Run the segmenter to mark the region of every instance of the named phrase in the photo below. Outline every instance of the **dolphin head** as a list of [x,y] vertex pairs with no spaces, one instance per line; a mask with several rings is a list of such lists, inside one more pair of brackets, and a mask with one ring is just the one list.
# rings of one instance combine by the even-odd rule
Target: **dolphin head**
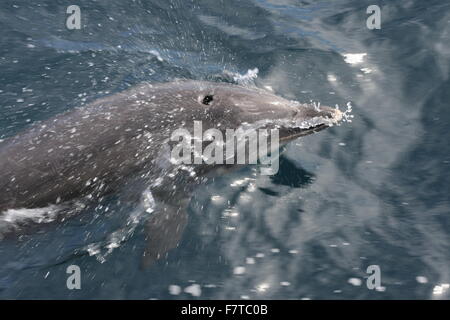
[[342,112],[334,108],[301,103],[283,98],[265,90],[221,83],[197,82],[198,89],[195,99],[196,107],[202,109],[201,116],[209,123],[209,127],[222,128],[236,128],[242,125],[255,125],[255,127],[278,128],[281,142],[287,142],[299,137],[319,131],[338,123],[343,117]]

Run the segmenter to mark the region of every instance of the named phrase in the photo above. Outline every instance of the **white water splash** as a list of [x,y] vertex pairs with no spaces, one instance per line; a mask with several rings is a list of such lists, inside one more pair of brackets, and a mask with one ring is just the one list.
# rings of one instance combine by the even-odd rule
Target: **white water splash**
[[233,73],[233,79],[237,84],[241,85],[245,85],[254,84],[254,81],[258,76],[259,69],[257,68],[253,68],[255,69],[249,69],[246,74],[242,75],[238,73]]
[[433,291],[433,298],[440,298],[446,295],[450,288],[450,284],[448,283],[444,283],[434,286]]
[[[342,115],[342,122],[347,122],[351,123],[353,118],[354,118],[354,115],[351,114],[353,110],[353,108],[351,102],[348,102],[346,106],[347,108],[344,112],[341,111]],[[334,107],[338,110],[340,110],[339,105],[337,105]],[[338,125],[340,125],[339,122]]]
[[127,219],[126,224],[122,227],[116,230],[107,236],[106,240],[101,241],[89,244],[83,250],[87,251],[90,256],[95,256],[100,263],[104,263],[109,255],[117,248],[131,237],[139,224],[150,214],[154,211],[156,204],[152,194],[148,188],[143,193],[139,204],[131,213]]
[[201,296],[201,292],[202,294],[201,288],[199,284],[192,284],[184,289],[184,292],[188,293],[195,297],[197,297]]
[[346,122],[350,122],[351,124],[353,117],[354,119],[354,115],[350,114],[352,113],[352,107],[351,102],[348,102],[347,105],[347,110],[342,113],[343,115],[343,121]]
[[155,50],[150,50],[149,53],[153,55],[157,58],[158,61],[163,62],[164,60],[159,52]]
[[58,205],[51,205],[47,207],[27,209],[28,208],[10,209],[5,211],[0,214],[0,240],[6,232],[10,232],[16,230],[21,226],[25,224],[34,223],[49,223],[55,220],[58,215],[65,207]]
[[51,205],[47,207],[28,209],[24,208],[18,209],[10,209],[6,210],[0,218],[0,225],[3,223],[7,223],[14,224],[26,221],[32,221],[38,223],[47,223],[53,221],[55,218],[57,213],[62,207],[55,205]]
[[342,54],[346,63],[353,65],[362,63],[367,55],[367,53],[355,53],[353,54],[349,53],[347,54]]

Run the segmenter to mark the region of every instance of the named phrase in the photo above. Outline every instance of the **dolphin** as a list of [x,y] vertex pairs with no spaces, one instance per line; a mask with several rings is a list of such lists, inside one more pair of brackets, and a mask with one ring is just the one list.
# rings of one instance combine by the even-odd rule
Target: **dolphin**
[[192,130],[194,121],[201,121],[204,129],[215,128],[222,130],[229,128],[237,129],[244,124],[264,122],[266,127],[279,127],[281,143],[286,143],[296,138],[322,130],[339,122],[344,115],[337,109],[324,106],[319,107],[288,100],[263,89],[232,84],[189,80],[154,84],[144,83],[115,94],[100,98],[84,106],[75,108],[45,121],[32,124],[28,129],[4,140],[0,145],[0,217],[11,209],[21,209],[42,208],[58,204],[67,204],[82,198],[97,199],[107,194],[139,185],[143,188],[149,187],[161,214],[155,214],[148,220],[149,248],[145,254],[150,262],[156,260],[178,243],[187,220],[185,213],[191,192],[195,185],[202,182],[201,175],[208,176],[219,170],[221,166],[207,165],[198,166],[198,175],[183,174],[175,170],[167,154],[167,142],[174,130],[181,128]]

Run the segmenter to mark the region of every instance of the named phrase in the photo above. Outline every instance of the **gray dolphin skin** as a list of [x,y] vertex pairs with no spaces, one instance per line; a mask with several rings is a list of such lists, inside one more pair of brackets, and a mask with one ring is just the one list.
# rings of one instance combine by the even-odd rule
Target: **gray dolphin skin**
[[[41,208],[54,204],[69,203],[74,200],[86,197],[94,199],[130,186],[138,181],[140,185],[149,187],[163,213],[149,220],[149,246],[156,248],[146,253],[150,260],[154,260],[175,246],[187,219],[182,212],[189,202],[189,188],[196,183],[181,183],[178,177],[168,174],[173,169],[169,161],[165,161],[163,146],[175,129],[185,128],[192,133],[194,121],[202,121],[203,129],[214,128],[221,130],[236,129],[245,123],[256,123],[261,120],[277,124],[280,130],[280,140],[285,142],[323,129],[342,120],[342,114],[339,110],[323,106],[319,108],[285,99],[265,90],[225,83],[186,80],[159,84],[144,83],[119,93],[98,99],[87,105],[73,109],[48,120],[34,124],[28,129],[0,143],[0,216],[9,209]],[[171,234],[170,239],[162,239],[164,234]]]

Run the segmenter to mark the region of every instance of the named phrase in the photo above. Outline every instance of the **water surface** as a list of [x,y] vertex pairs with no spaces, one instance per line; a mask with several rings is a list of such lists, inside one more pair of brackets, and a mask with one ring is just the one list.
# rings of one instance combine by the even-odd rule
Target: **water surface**
[[[448,138],[450,87],[450,4],[446,1],[381,1],[382,23],[380,31],[366,29],[366,9],[372,1],[218,0],[77,1],[82,13],[82,30],[68,30],[65,25],[67,1],[4,1],[0,5],[0,140],[11,136],[33,123],[144,81],[157,82],[182,78],[218,81],[248,81],[260,87],[270,86],[278,95],[304,102],[317,101],[325,105],[353,106],[353,121],[292,142],[282,157],[278,174],[270,177],[255,174],[255,168],[249,167],[219,178],[196,189],[188,210],[189,221],[178,248],[149,268],[142,267],[142,253],[146,244],[143,218],[130,227],[127,222],[137,212],[129,205],[117,205],[113,196],[108,200],[109,211],[97,208],[61,222],[44,224],[36,233],[0,241],[0,298],[123,299],[248,299],[444,299],[450,296],[445,284],[450,282],[450,205],[449,201],[450,149]],[[66,289],[66,267],[77,264],[82,269],[82,290]],[[366,288],[367,268],[370,264],[380,266],[382,287],[378,291]],[[113,240],[122,235],[127,235],[122,242]]]

